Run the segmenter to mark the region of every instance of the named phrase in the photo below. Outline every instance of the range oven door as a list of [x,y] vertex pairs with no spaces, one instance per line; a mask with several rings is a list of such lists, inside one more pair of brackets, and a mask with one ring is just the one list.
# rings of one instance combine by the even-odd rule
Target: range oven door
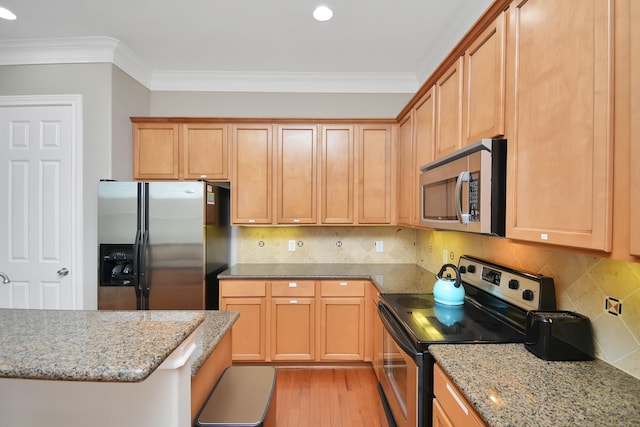
[[424,409],[420,403],[423,399],[423,355],[417,352],[406,339],[386,307],[379,303],[378,308],[379,314],[383,324],[383,347],[382,374],[379,379],[381,387],[397,427],[408,427],[423,426],[423,417]]

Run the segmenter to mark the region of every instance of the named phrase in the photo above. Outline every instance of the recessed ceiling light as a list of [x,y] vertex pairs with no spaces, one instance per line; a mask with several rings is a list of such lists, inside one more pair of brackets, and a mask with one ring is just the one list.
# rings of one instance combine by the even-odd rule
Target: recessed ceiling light
[[0,7],[0,18],[8,20],[14,20],[16,19],[16,15],[14,13],[7,9],[2,7]]
[[332,18],[333,14],[332,10],[326,6],[319,6],[313,11],[313,16],[316,20],[321,21],[326,21]]

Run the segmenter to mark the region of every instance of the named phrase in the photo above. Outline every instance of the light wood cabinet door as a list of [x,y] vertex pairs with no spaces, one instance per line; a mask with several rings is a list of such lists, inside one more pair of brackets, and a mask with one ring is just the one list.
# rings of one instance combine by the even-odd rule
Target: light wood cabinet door
[[139,180],[176,180],[180,179],[179,164],[179,125],[174,123],[133,123],[133,178]]
[[417,191],[415,187],[415,181],[414,179],[416,175],[414,159],[414,149],[413,126],[414,118],[413,109],[399,122],[398,143],[398,209],[398,224],[405,225],[411,225],[413,214],[413,201]]
[[232,360],[239,361],[266,361],[267,320],[266,315],[266,285],[265,281],[223,280],[220,283],[220,309],[240,311],[240,316],[232,327]]
[[412,212],[411,225],[416,226],[420,226],[421,210],[420,183],[420,168],[433,160],[433,155],[435,143],[435,88],[432,87],[414,106],[414,141],[415,149],[414,169],[416,173],[413,184],[415,198],[413,203]]
[[235,297],[220,297],[220,310],[236,310],[241,314],[233,326],[232,341],[232,360],[237,361],[264,361],[266,357],[266,298]]
[[315,224],[317,220],[316,208],[317,200],[317,125],[277,125],[277,132],[276,180],[277,218],[277,224]]
[[355,203],[354,196],[355,169],[354,154],[354,134],[352,125],[321,125],[320,175],[320,224],[353,224]]
[[271,359],[275,361],[309,361],[315,359],[315,298],[279,297],[272,297],[271,302]]
[[272,125],[268,124],[246,125],[232,125],[232,178],[231,188],[232,196],[231,202],[232,224],[270,224],[272,220],[272,180],[273,176],[272,157],[273,144],[272,139]]
[[640,211],[640,180],[640,67],[640,24],[640,2],[634,1],[630,1],[629,27],[630,29],[630,82],[631,86],[630,91],[630,113],[631,111],[630,123],[631,127],[630,132],[630,162],[631,182],[629,195],[630,205],[630,254],[640,256],[640,215],[637,215]]
[[612,2],[600,0],[574,2],[538,0],[512,2],[509,14],[508,93],[514,94],[513,104],[507,106],[508,130],[507,238],[606,251],[611,251],[612,209],[612,52],[611,48]]
[[229,157],[227,135],[227,124],[193,124],[189,123],[181,125],[181,140],[182,178],[188,180],[196,179],[219,180],[229,180],[228,169]]
[[437,107],[436,110],[436,142],[434,152],[434,158],[439,158],[451,153],[461,147],[461,131],[462,107],[463,57],[460,57],[437,81],[435,85]]
[[391,125],[358,125],[357,149],[358,181],[358,210],[357,215],[359,224],[392,224],[392,216],[393,178],[394,164],[392,134]]
[[464,69],[463,126],[463,145],[467,145],[484,138],[491,138],[504,135],[505,99],[505,61],[506,39],[504,32],[505,15],[504,11],[471,45],[464,53]]
[[320,360],[364,360],[364,310],[365,306],[364,298],[352,297],[348,298],[324,297],[321,300],[320,350]]

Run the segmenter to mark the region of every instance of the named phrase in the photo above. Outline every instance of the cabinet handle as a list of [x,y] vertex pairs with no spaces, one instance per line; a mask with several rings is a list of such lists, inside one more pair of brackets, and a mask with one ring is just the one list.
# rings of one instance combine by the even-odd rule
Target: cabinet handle
[[455,391],[450,387],[449,383],[446,383],[446,387],[449,392],[456,401],[466,415],[469,415],[468,409],[461,400]]
[[347,286],[348,284],[348,282],[340,282],[339,285],[342,286]]
[[288,286],[291,288],[295,288],[297,287],[297,283],[295,282],[289,282]]
[[296,300],[290,300],[290,304],[296,304],[299,302]]

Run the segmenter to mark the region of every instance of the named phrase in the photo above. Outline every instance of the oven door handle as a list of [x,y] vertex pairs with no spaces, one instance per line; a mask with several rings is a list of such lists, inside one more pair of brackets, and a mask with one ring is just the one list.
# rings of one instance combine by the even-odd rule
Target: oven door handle
[[421,368],[422,364],[422,354],[416,351],[410,339],[406,335],[406,334],[393,318],[393,316],[385,306],[380,302],[378,302],[378,313],[383,325],[396,343],[404,352],[412,357]]

